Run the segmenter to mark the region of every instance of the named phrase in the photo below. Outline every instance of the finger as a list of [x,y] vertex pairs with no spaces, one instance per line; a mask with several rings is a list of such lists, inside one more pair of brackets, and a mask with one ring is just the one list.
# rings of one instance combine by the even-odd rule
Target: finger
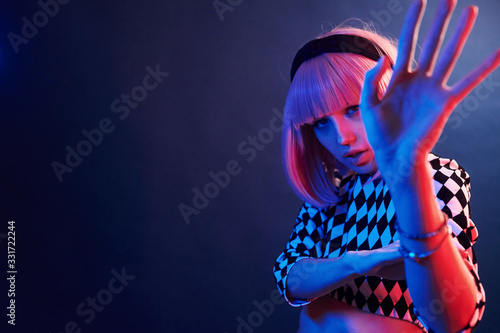
[[385,73],[388,69],[390,65],[386,56],[382,56],[379,60],[374,68],[367,72],[365,78],[363,88],[361,94],[361,104],[364,104],[370,107],[377,105],[380,101],[379,92],[379,82]]
[[411,5],[409,10],[405,18],[405,21],[399,38],[398,53],[395,66],[395,72],[406,72],[411,70],[411,64],[413,59],[415,46],[417,41],[420,23],[425,9],[426,0],[415,0]]
[[484,78],[488,75],[500,65],[500,49],[498,49],[479,66],[475,70],[470,73],[464,78],[458,82],[451,88],[451,92],[454,97],[456,105],[467,96],[474,88],[482,82]]
[[450,40],[446,46],[437,62],[435,72],[435,76],[442,84],[446,83],[455,65],[457,60],[460,55],[470,33],[474,25],[478,10],[476,6],[472,6],[463,11],[456,29]]
[[427,73],[432,73],[433,68],[437,58],[444,37],[449,23],[449,21],[456,4],[456,0],[442,0],[432,25],[425,39],[422,49],[418,64],[419,68]]

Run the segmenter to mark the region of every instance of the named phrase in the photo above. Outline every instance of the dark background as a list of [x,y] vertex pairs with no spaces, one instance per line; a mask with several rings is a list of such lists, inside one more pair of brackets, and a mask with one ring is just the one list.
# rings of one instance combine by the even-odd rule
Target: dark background
[[[1,166],[0,256],[2,281],[0,293],[1,325],[13,332],[184,332],[238,332],[269,332],[295,332],[300,312],[276,298],[271,266],[288,239],[301,203],[288,186],[281,167],[280,132],[269,131],[271,122],[282,111],[288,86],[290,61],[301,44],[353,16],[372,21],[376,28],[397,38],[409,0],[276,1],[222,0],[227,9],[219,15],[212,1],[90,1],[74,0],[64,5],[15,51],[7,34],[22,35],[23,16],[33,23],[33,15],[42,10],[37,1],[4,1],[0,4]],[[435,152],[446,157],[453,157],[470,173],[472,184],[472,213],[481,235],[476,247],[482,280],[487,292],[486,313],[477,332],[494,332],[499,326],[498,246],[499,231],[497,227],[499,178],[494,176],[499,166],[500,74],[499,70],[454,113]],[[500,1],[477,0],[480,9],[478,20],[450,81],[454,82],[500,46]],[[92,131],[107,117],[114,130],[102,136],[101,142],[59,181],[51,165],[55,161],[66,165],[67,146],[74,150],[85,137],[82,130]],[[178,205],[193,205],[194,189],[202,190],[212,179],[208,173],[225,170],[228,162],[235,160],[239,167],[224,188],[215,189],[206,207],[184,220]],[[16,242],[16,327],[7,325],[7,221],[15,220]],[[170,73],[122,120],[123,112],[113,113],[111,104],[123,94],[139,92],[148,67]],[[91,316],[87,302],[96,297],[107,303]],[[433,16],[436,1],[430,1],[419,41]],[[260,133],[264,141],[251,153],[251,137]],[[123,286],[114,280],[113,271],[130,276]],[[459,0],[458,9],[473,3]],[[86,315],[76,312],[81,303]],[[454,26],[459,16],[457,12],[450,25]]]

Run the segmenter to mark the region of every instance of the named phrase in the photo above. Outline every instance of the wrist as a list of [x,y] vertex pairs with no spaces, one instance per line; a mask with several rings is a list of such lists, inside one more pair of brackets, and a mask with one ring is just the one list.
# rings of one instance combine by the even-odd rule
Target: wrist
[[359,266],[358,264],[359,260],[358,255],[360,251],[346,251],[341,257],[344,262],[346,268],[349,276],[353,277],[354,278],[363,275],[359,273]]
[[427,187],[432,186],[432,179],[431,168],[426,156],[426,159],[421,158],[412,160],[412,163],[403,163],[405,162],[396,163],[388,170],[391,170],[385,173],[381,170],[382,176],[388,185],[393,196],[400,194],[404,195],[407,193],[413,193],[420,190],[423,186]]
[[[427,161],[424,163],[420,160],[406,178],[397,180],[386,180],[397,212],[398,224],[404,232],[412,234],[425,234],[433,232],[442,226],[442,213],[437,203],[433,182],[431,165]],[[404,240],[405,244],[408,241]]]
[[408,154],[396,153],[390,156],[386,154],[376,154],[376,157],[378,168],[382,176],[391,189],[398,187],[407,187],[417,183],[419,178],[425,177],[429,174],[427,168],[429,166],[428,159],[428,152],[422,149],[416,149],[414,153]]
[[375,251],[371,250],[360,250],[356,251],[347,251],[343,256],[346,261],[345,265],[346,265],[349,275],[352,279],[357,278],[363,276],[371,275],[375,275],[379,268],[375,263]]

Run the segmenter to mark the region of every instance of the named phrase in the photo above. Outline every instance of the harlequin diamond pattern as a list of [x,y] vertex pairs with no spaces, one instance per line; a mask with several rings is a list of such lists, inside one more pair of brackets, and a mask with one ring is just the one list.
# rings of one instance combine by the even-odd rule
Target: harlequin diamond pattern
[[347,213],[347,220],[344,226],[344,234],[347,234],[347,251],[376,249],[394,242],[395,231],[394,227],[395,215],[395,210],[388,190],[384,189],[385,185],[381,179],[372,181],[364,177],[353,178],[352,190],[349,194]]
[[[305,203],[299,213],[296,224],[286,248],[277,259],[274,269],[276,281],[280,292],[286,297],[285,289],[288,273],[295,263],[302,258],[332,258],[339,257],[347,251],[372,250],[385,246],[400,238],[394,228],[396,221],[395,208],[390,196],[390,192],[382,179],[373,180],[366,176],[355,175],[341,180],[339,191],[342,195],[338,204],[327,209],[319,209]],[[470,217],[469,201],[470,197],[470,184],[468,175],[454,160],[440,158],[430,153],[429,162],[432,168],[437,201],[441,209],[451,218],[449,222],[455,242],[463,247],[465,262],[476,282],[478,293],[476,311],[467,328],[474,327],[481,318],[484,310],[484,290],[477,274],[477,263],[472,247],[477,238],[477,231]],[[426,331],[417,317],[405,280],[395,281],[373,276],[362,276],[331,292],[332,297],[363,310],[378,314],[407,320],[420,326]],[[286,300],[292,305],[298,306],[310,303],[309,299]]]

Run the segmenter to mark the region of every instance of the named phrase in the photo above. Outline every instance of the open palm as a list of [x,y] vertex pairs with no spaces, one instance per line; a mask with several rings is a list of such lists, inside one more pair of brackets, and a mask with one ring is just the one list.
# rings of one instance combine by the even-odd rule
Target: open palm
[[423,45],[417,68],[411,69],[420,24],[425,8],[425,0],[416,0],[412,4],[406,17],[400,37],[397,60],[391,80],[383,97],[378,88],[378,83],[383,75],[389,70],[389,62],[384,56],[376,66],[367,73],[361,97],[361,110],[368,138],[374,152],[381,175],[392,175],[400,169],[403,162],[410,169],[418,163],[426,161],[427,154],[432,149],[439,138],[446,122],[456,105],[490,73],[500,64],[500,51],[496,52],[468,75],[450,88],[446,83],[461,52],[475,21],[477,14],[477,7],[469,7],[463,12],[459,22],[449,42],[438,57],[440,47],[446,31],[449,20],[455,6],[455,0],[442,0],[435,18]]

